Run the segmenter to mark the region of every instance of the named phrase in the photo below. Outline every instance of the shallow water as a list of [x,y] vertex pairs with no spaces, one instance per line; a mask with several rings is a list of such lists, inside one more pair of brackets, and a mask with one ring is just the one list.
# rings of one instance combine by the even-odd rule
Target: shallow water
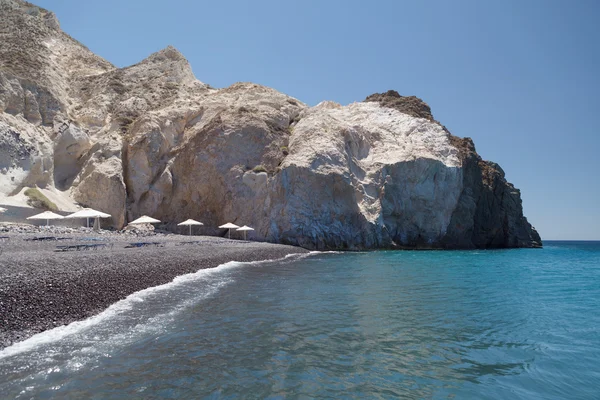
[[451,398],[594,399],[600,396],[600,242],[549,242],[544,249],[481,251],[415,251],[344,254],[320,254],[268,263],[243,264],[233,263],[179,278],[169,285],[137,293],[91,319],[46,332],[0,352],[0,393],[2,398],[192,398]]

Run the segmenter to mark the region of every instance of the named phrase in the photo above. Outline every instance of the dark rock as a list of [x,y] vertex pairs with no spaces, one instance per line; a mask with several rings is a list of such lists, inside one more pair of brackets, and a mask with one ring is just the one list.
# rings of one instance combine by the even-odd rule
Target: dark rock
[[493,162],[483,160],[477,153],[472,138],[460,138],[451,134],[446,128],[433,118],[430,107],[422,100],[414,96],[402,96],[390,89],[386,93],[369,95],[364,101],[379,103],[382,107],[392,108],[408,115],[427,119],[440,125],[445,130],[452,145],[458,149],[463,169],[463,190],[446,233],[439,244],[425,245],[416,243],[416,247],[449,248],[501,248],[524,247],[542,247],[542,242],[540,236],[523,215],[522,202],[519,190],[505,179],[505,173],[499,165]]
[[384,93],[376,93],[369,96],[363,101],[368,102],[376,102],[384,107],[391,108],[414,117],[423,118],[427,119],[433,122],[438,122],[433,119],[429,105],[419,98],[415,96],[401,96],[397,91],[389,90]]
[[458,149],[463,166],[463,190],[453,214],[446,234],[442,241],[442,246],[449,248],[502,248],[525,247],[542,247],[542,242],[540,236],[523,215],[522,203],[519,190],[506,180],[504,172],[498,164],[484,160],[476,153],[474,144],[470,138],[459,138],[450,134],[449,137],[453,145]]

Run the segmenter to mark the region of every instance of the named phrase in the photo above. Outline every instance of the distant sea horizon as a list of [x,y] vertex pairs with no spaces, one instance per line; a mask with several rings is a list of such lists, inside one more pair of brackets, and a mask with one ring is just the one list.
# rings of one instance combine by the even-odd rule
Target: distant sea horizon
[[600,242],[600,239],[545,239],[547,240],[543,239],[542,240],[543,243],[550,242]]

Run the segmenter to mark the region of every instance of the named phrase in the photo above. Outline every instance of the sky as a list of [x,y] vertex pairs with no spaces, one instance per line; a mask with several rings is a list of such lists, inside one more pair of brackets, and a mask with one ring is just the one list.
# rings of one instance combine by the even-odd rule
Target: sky
[[219,88],[244,80],[272,87],[313,106],[326,99],[345,104],[362,100],[370,94],[394,89],[403,95],[417,95],[430,105],[434,116],[455,135],[472,138],[481,157],[499,163],[508,180],[521,190],[525,215],[544,239],[600,240],[600,23],[600,2],[593,0],[505,0],[501,1],[455,0],[406,1],[402,0],[289,0],[230,0],[208,1],[176,0],[114,0],[92,1],[70,0],[32,0],[35,4],[56,12],[63,30],[118,67],[131,65],[172,44],[188,59],[198,80]]

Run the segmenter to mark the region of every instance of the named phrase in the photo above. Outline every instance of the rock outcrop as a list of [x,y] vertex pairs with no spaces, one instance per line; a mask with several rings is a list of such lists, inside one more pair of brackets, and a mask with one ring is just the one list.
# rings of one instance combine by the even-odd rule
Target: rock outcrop
[[74,203],[103,210],[113,215],[112,226],[119,228],[144,213],[168,222],[164,228],[176,229],[176,223],[188,218],[204,221],[206,234],[222,233],[215,227],[227,221],[254,226],[254,239],[293,244],[313,249],[539,247],[540,237],[523,216],[519,191],[507,182],[499,165],[480,159],[471,140],[453,136],[435,120],[428,105],[414,96],[404,97],[393,91],[369,96],[364,102],[344,106],[328,101],[312,107],[272,89],[250,83],[238,83],[218,91],[196,79],[185,57],[171,46],[128,68],[115,68],[61,31],[54,14],[21,0],[0,0],[0,149],[0,203],[29,185],[51,189]]
[[415,96],[402,96],[396,91],[390,90],[385,93],[376,93],[369,96],[368,95],[364,102],[375,102],[384,107],[395,109],[405,114],[418,118],[423,118],[433,122],[436,122],[433,117],[429,105],[422,100]]

